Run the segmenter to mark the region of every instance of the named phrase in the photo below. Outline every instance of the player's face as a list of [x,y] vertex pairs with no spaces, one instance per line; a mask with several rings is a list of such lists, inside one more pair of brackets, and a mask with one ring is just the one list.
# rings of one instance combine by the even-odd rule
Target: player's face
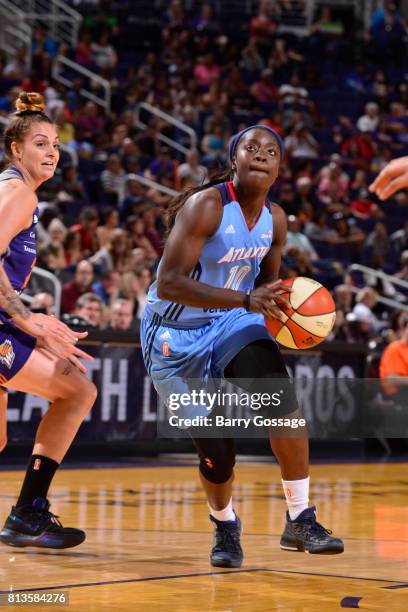
[[280,151],[278,141],[269,131],[258,128],[245,133],[238,143],[235,159],[233,161],[233,167],[240,181],[249,184],[257,184],[264,189],[268,189],[275,181],[278,175],[280,160]]
[[17,146],[17,154],[16,156],[20,163],[32,178],[36,181],[44,182],[53,176],[59,160],[59,143],[58,134],[55,126],[45,122],[35,122],[25,137],[23,143]]

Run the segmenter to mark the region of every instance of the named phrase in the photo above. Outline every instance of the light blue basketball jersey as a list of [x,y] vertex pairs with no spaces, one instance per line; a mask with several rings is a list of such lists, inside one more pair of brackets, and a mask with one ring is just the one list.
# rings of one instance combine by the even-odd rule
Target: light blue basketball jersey
[[[241,208],[234,193],[232,182],[226,182],[215,186],[219,191],[222,199],[223,211],[221,222],[215,234],[206,241],[197,264],[190,274],[191,278],[214,287],[225,288],[240,291],[245,291],[253,289],[255,280],[259,273],[261,261],[269,250],[273,239],[273,220],[268,203],[264,204],[259,217],[254,227],[250,231]],[[148,295],[148,304],[147,309],[151,314],[155,313],[166,320],[179,324],[190,323],[204,324],[213,319],[221,316],[231,309],[209,308],[201,308],[182,305],[157,298],[157,280],[151,285]]]

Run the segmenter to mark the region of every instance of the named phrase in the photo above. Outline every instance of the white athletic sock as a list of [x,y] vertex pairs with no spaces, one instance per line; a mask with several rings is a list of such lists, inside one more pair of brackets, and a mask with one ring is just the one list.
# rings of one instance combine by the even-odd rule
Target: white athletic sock
[[310,477],[308,477],[303,479],[290,481],[281,479],[288,508],[289,515],[291,520],[295,520],[304,509],[308,508],[309,496],[309,489]]
[[211,515],[216,519],[220,521],[236,521],[236,516],[233,510],[232,501],[231,497],[228,505],[224,509],[220,510],[215,510],[208,504]]

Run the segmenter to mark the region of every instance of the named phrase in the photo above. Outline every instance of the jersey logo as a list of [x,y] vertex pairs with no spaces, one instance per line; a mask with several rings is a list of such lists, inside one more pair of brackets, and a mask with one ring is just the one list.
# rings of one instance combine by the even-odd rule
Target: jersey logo
[[262,234],[261,233],[261,238],[272,238],[273,236],[273,232],[274,231],[270,230],[266,232]]
[[172,337],[168,330],[166,330],[158,337],[161,339],[171,339]]
[[7,339],[0,346],[0,363],[4,364],[8,369],[11,369],[15,358],[15,355],[11,341]]
[[39,219],[38,218],[38,217],[35,213],[33,216],[33,224],[37,224]]
[[231,223],[225,230],[224,234],[232,234],[236,233],[234,226]]

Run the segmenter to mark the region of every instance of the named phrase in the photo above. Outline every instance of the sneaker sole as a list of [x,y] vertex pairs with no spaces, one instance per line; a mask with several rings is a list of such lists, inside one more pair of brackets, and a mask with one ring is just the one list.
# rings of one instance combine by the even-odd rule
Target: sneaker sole
[[211,566],[216,567],[233,568],[237,568],[241,567],[242,563],[242,560],[238,562],[228,562],[224,561],[214,562],[210,560],[210,562]]
[[310,554],[332,555],[344,553],[344,546],[342,549],[336,548],[338,549],[329,549],[313,550],[309,550],[303,549],[299,547],[292,547],[281,545],[280,544],[280,549],[292,552],[302,552]]
[[75,547],[83,543],[86,538],[86,534],[73,538],[63,540],[60,538],[46,534],[42,534],[38,536],[31,536],[8,529],[3,529],[0,533],[0,542],[6,545],[20,548],[30,546],[44,548],[62,549]]

